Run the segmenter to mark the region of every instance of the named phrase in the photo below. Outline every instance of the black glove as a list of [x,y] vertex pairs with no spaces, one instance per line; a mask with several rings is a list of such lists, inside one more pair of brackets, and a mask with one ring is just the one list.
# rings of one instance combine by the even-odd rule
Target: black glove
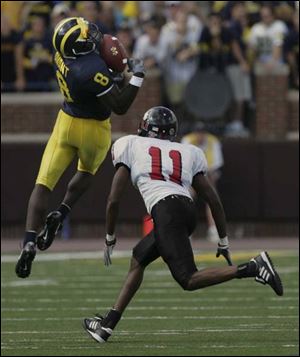
[[131,58],[127,61],[128,68],[128,72],[132,72],[135,76],[135,74],[140,74],[143,76],[145,75],[146,71],[145,69],[143,60],[139,59]]
[[229,245],[223,245],[219,243],[218,242],[218,246],[216,256],[217,258],[221,255],[225,258],[229,266],[232,266],[233,264],[231,258],[229,249]]
[[111,256],[113,251],[113,249],[116,243],[116,238],[107,234],[106,237],[105,241],[104,254],[104,262],[105,266],[108,266],[112,264],[111,260]]

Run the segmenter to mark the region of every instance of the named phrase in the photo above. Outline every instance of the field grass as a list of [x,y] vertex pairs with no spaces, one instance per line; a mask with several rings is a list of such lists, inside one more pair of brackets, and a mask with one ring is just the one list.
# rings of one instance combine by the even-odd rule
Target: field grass
[[[95,312],[104,313],[111,307],[127,272],[129,258],[113,258],[113,264],[109,269],[104,268],[100,259],[86,259],[51,261],[35,261],[30,279],[21,280],[14,275],[14,263],[2,263],[2,301],[1,356],[104,356],[108,355],[121,356],[279,356],[299,356],[298,321],[298,257],[291,252],[273,252],[273,260],[282,278],[285,290],[284,297],[277,297],[269,286],[263,286],[248,279],[231,281],[225,284],[193,292],[184,292],[173,280],[162,261],[155,262],[146,272],[144,282],[140,290],[128,308],[113,335],[107,344],[98,344],[88,336],[81,326],[81,319],[92,316]],[[197,259],[199,267],[223,264],[211,255],[204,255]],[[245,252],[240,255],[233,255],[236,263],[241,262],[237,258],[251,257],[251,253]]]

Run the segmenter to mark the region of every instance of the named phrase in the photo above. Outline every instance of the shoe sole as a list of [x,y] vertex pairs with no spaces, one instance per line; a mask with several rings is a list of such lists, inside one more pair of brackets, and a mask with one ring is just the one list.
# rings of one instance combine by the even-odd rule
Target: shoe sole
[[268,266],[272,273],[274,277],[278,282],[279,288],[279,290],[276,289],[275,292],[277,295],[282,296],[283,294],[283,288],[281,280],[279,276],[274,267],[274,265],[272,261],[267,252],[261,252],[260,254],[263,260]]
[[105,343],[108,342],[103,339],[97,334],[91,331],[87,328],[84,319],[83,322],[82,322],[84,330],[95,340],[99,343]]
[[[15,271],[16,271],[17,276],[21,278],[25,278],[29,276],[31,272],[32,263],[34,259],[36,254],[35,254],[31,252],[22,252],[22,253],[17,263]],[[20,268],[20,267],[24,266],[25,264],[27,268],[27,272],[24,274],[19,273],[18,271]],[[24,270],[23,268],[22,270]]]

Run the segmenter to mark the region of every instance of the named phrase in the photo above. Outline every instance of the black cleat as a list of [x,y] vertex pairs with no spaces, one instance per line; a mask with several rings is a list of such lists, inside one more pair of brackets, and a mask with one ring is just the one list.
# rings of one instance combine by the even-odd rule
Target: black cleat
[[282,296],[283,294],[283,288],[281,280],[278,274],[275,269],[273,264],[267,252],[261,252],[260,255],[252,259],[252,261],[255,261],[257,265],[259,270],[258,274],[255,278],[256,281],[260,283],[265,285],[266,284],[270,285],[277,295]]
[[104,327],[101,324],[102,319],[103,321],[103,316],[96,316],[93,318],[87,318],[83,320],[83,328],[91,335],[93,339],[100,343],[105,343],[111,335],[112,333],[112,329]]
[[35,243],[33,242],[28,242],[23,248],[15,268],[16,275],[21,278],[25,278],[29,276],[31,272],[31,266],[36,254]]
[[49,213],[46,219],[46,222],[44,227],[37,237],[37,247],[41,250],[45,250],[49,248],[58,232],[62,229],[62,214],[58,211],[54,211],[50,213]]

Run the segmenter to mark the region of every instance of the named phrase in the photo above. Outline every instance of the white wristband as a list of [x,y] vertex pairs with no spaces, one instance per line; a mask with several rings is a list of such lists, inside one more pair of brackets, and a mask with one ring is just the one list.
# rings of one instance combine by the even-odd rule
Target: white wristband
[[114,235],[106,234],[106,241],[110,242],[114,240],[115,240],[115,235],[113,234]]
[[130,80],[129,83],[130,84],[137,87],[141,87],[143,82],[144,78],[141,78],[133,75]]
[[219,238],[219,244],[226,246],[230,245],[229,244],[228,237],[227,236],[223,238]]

